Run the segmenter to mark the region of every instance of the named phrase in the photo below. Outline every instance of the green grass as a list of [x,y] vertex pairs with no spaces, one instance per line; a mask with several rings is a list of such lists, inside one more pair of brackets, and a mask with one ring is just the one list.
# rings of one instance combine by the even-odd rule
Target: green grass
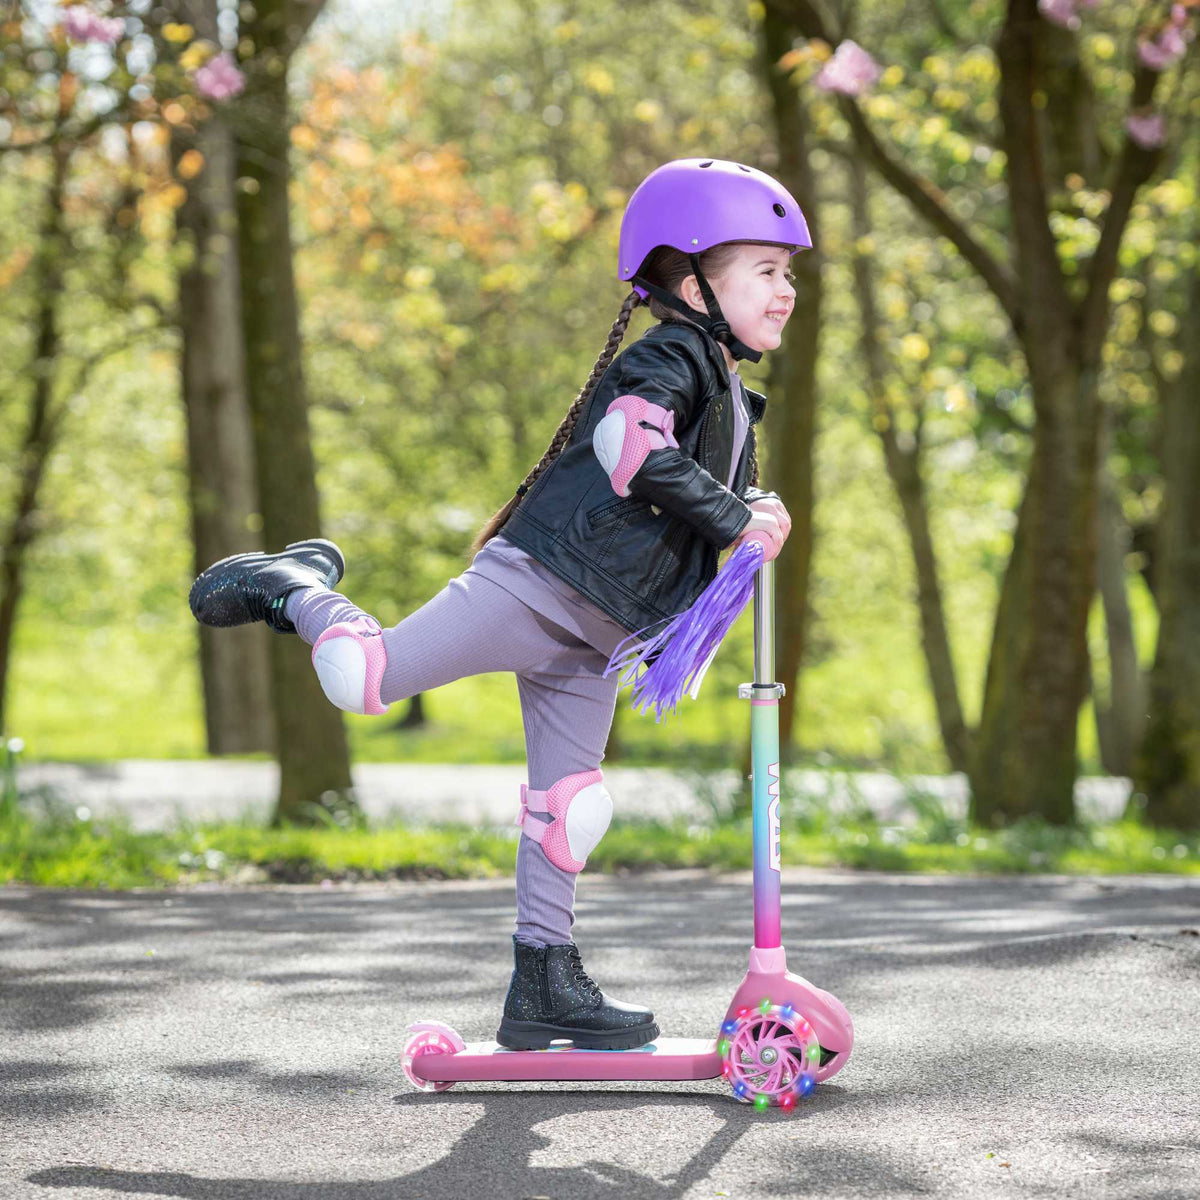
[[[74,630],[68,638],[53,621],[20,626],[7,733],[24,739],[27,760],[101,762],[125,759],[207,759],[194,627],[179,622]],[[855,659],[829,661],[805,671],[801,765],[854,769],[882,769],[904,773],[940,773],[946,768],[932,714],[918,688],[901,686]],[[354,762],[523,763],[526,751],[514,677],[503,673],[464,678],[425,695],[426,726],[415,731],[394,728],[408,706],[398,702],[385,717],[344,716]],[[607,763],[709,769],[739,764],[749,741],[748,708],[735,694],[750,653],[750,622],[742,618],[716,660],[698,701],[688,701],[660,723],[631,711],[622,692],[616,720],[619,756],[610,753]],[[1081,718],[1081,750],[1086,774],[1102,769],[1088,752],[1095,744],[1089,708]],[[898,709],[887,718],[871,715],[886,689],[892,688],[886,707]]]
[[[394,824],[373,828],[340,825],[331,817],[319,828],[266,828],[256,824],[182,825],[162,832],[136,832],[120,821],[101,821],[48,795],[15,797],[11,772],[0,806],[0,883],[89,888],[159,887],[213,881],[241,884],[402,879],[455,879],[505,877],[512,873],[516,847],[514,832],[446,826],[423,828]],[[782,851],[787,864],[938,873],[1200,873],[1200,836],[1147,828],[1132,821],[1062,829],[1035,822],[1020,823],[1000,832],[969,830],[927,798],[914,797],[915,824],[884,826],[863,812],[835,815],[818,798],[788,796]],[[699,824],[617,821],[591,857],[588,869],[609,872],[670,868],[747,869],[752,865],[749,822],[726,817]]]

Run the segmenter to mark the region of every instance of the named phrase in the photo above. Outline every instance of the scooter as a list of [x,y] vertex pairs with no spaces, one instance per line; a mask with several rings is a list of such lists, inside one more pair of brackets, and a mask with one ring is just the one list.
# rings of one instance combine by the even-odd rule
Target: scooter
[[415,1088],[440,1093],[460,1081],[638,1081],[699,1080],[724,1076],[738,1099],[761,1109],[777,1107],[790,1112],[798,1100],[843,1068],[853,1047],[853,1025],[847,1010],[837,998],[787,970],[781,938],[779,752],[778,706],[785,687],[774,681],[773,562],[762,563],[754,580],[754,682],[739,685],[738,696],[751,701],[754,943],[750,951],[748,969],[727,1008],[715,1039],[663,1038],[633,1050],[586,1050],[559,1043],[541,1050],[509,1050],[494,1042],[465,1043],[451,1027],[433,1020],[411,1023],[402,1058],[403,1071]]

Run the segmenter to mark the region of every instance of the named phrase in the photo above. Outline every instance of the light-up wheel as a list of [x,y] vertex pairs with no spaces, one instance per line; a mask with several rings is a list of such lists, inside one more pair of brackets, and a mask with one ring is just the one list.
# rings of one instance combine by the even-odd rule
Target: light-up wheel
[[442,1092],[453,1086],[453,1081],[432,1081],[417,1076],[412,1069],[412,1062],[420,1056],[434,1054],[452,1054],[464,1050],[464,1042],[452,1028],[439,1022],[425,1021],[411,1024],[407,1031],[412,1035],[405,1044],[401,1061],[402,1068],[411,1085],[421,1090],[431,1092]]
[[757,1008],[744,1008],[722,1025],[717,1045],[723,1059],[722,1072],[737,1097],[761,1110],[774,1105],[790,1112],[797,1100],[811,1093],[816,1084],[821,1052],[816,1033],[807,1020],[789,1005],[776,1005],[765,999]]

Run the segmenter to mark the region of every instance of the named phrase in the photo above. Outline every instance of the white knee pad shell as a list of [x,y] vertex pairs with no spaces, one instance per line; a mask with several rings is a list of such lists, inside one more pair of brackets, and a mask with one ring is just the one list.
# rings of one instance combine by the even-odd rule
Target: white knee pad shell
[[331,626],[322,633],[313,646],[312,661],[323,690],[328,699],[342,710],[356,714],[381,715],[388,709],[380,700],[380,687],[387,660],[379,623],[369,616]]
[[[603,783],[602,771],[596,770],[566,776],[544,791],[537,791],[521,785],[521,808],[516,821],[525,835],[540,843],[549,861],[562,870],[575,873],[583,869],[587,858],[606,832],[612,817],[612,799]],[[531,811],[549,813],[554,818],[548,824],[530,815]]]

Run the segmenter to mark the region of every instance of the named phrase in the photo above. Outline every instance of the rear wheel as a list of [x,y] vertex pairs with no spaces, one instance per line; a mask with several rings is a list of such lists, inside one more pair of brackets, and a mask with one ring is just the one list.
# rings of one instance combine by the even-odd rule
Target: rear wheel
[[458,1034],[450,1027],[441,1022],[415,1022],[407,1028],[410,1036],[404,1047],[401,1062],[402,1068],[410,1083],[419,1090],[431,1092],[444,1092],[453,1086],[453,1081],[435,1081],[422,1078],[413,1071],[413,1060],[426,1055],[437,1054],[453,1054],[464,1050],[464,1043]]

